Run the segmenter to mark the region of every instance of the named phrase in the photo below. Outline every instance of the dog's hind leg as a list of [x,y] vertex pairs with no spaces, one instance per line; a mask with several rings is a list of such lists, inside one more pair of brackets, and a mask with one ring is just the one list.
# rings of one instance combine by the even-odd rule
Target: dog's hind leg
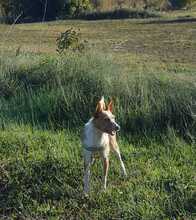
[[89,184],[90,180],[90,169],[92,162],[92,152],[88,151],[85,151],[84,156],[84,193],[86,194],[90,193],[89,192],[90,187],[89,189],[90,182]]
[[122,171],[124,176],[127,176],[127,173],[123,162],[121,156],[120,151],[118,147],[114,147],[116,148],[113,148],[113,150],[120,162],[121,168]]

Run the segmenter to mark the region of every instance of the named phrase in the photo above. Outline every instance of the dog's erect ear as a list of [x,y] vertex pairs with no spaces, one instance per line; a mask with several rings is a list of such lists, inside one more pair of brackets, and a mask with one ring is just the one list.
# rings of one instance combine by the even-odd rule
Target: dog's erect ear
[[112,112],[113,110],[113,101],[111,100],[108,105],[107,108],[108,111]]
[[99,113],[106,109],[105,102],[104,103],[104,98],[102,95],[102,97],[98,103],[97,102],[96,110],[94,116],[97,117],[98,116],[98,112]]

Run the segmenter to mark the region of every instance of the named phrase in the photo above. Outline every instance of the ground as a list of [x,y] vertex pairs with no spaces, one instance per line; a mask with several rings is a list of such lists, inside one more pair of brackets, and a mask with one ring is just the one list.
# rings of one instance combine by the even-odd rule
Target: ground
[[[0,107],[1,111],[0,154],[0,218],[6,219],[151,219],[192,220],[196,218],[195,151],[195,140],[194,134],[180,133],[180,125],[186,127],[188,122],[187,109],[194,110],[196,77],[196,15],[194,11],[179,11],[171,13],[165,13],[159,18],[92,21],[72,20],[28,24],[6,25],[0,25],[0,43],[1,67],[0,90],[5,84],[11,98],[1,98]],[[97,161],[92,170],[91,192],[88,198],[84,197],[82,192],[83,164],[80,140],[80,130],[84,123],[78,120],[83,116],[87,122],[91,113],[82,115],[80,111],[81,105],[84,109],[91,102],[90,110],[94,109],[95,105],[93,94],[102,82],[101,87],[107,94],[121,94],[123,106],[116,107],[117,121],[125,122],[125,118],[137,124],[138,132],[134,133],[134,129],[124,128],[118,136],[119,144],[128,174],[126,179],[122,178],[119,172],[119,167],[117,159],[112,155],[108,181],[108,188],[104,193],[101,189],[101,162]],[[56,39],[59,34],[71,26],[80,31],[82,39],[88,41],[86,51],[87,55],[65,55],[60,59],[56,51]],[[160,123],[164,123],[164,115],[165,111],[177,128],[169,127],[163,133],[154,131],[156,135],[149,135],[150,131],[141,132],[138,124],[145,121],[151,127],[151,118],[157,122],[156,113]],[[43,125],[41,119],[57,115],[61,116],[54,118],[59,126],[55,127]],[[68,125],[62,128],[61,119],[62,113],[72,122],[76,119],[80,125],[76,127]],[[56,75],[62,77],[62,88],[55,87],[55,82],[49,80],[55,78]],[[16,78],[6,81],[10,73],[15,74]],[[118,80],[113,81],[112,74],[117,74]],[[71,71],[78,80],[69,76]],[[13,96],[10,90],[10,85],[14,87]],[[125,106],[134,108],[126,112]],[[85,84],[87,88],[82,87],[80,80]],[[96,75],[103,77],[100,82]],[[130,75],[136,77],[135,81],[130,77]],[[111,82],[118,87],[110,86]],[[131,119],[127,116],[131,111]],[[54,106],[58,107],[56,112]],[[0,94],[4,94],[1,89]],[[61,94],[63,90],[63,100]],[[87,95],[81,97],[83,93]]]

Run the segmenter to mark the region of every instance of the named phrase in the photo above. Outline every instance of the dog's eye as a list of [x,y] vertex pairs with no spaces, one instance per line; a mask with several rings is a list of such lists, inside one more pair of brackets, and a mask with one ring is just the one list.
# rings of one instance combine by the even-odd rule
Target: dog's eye
[[110,120],[110,118],[105,118],[105,121],[109,122]]

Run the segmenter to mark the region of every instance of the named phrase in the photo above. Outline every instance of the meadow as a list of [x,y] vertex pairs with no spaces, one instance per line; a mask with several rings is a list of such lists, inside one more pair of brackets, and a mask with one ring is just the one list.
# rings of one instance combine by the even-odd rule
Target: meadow
[[[163,219],[177,219],[192,220],[196,218],[196,163],[196,132],[196,31],[195,12],[182,11],[155,18],[93,21],[73,20],[26,24],[20,24],[9,26],[0,24],[0,112],[0,219]],[[107,101],[112,97],[114,101],[116,118],[122,128],[118,136],[121,151],[128,173],[127,179],[121,176],[117,159],[112,154],[108,182],[108,188],[105,192],[101,190],[102,172],[101,161],[97,160],[92,169],[91,192],[88,198],[83,196],[83,171],[82,148],[80,142],[80,132],[83,125],[91,116],[95,110],[96,102],[103,94]],[[69,51],[61,55],[56,52],[56,39],[59,33],[71,27],[80,30],[82,38],[87,41],[85,51],[81,53]]]

